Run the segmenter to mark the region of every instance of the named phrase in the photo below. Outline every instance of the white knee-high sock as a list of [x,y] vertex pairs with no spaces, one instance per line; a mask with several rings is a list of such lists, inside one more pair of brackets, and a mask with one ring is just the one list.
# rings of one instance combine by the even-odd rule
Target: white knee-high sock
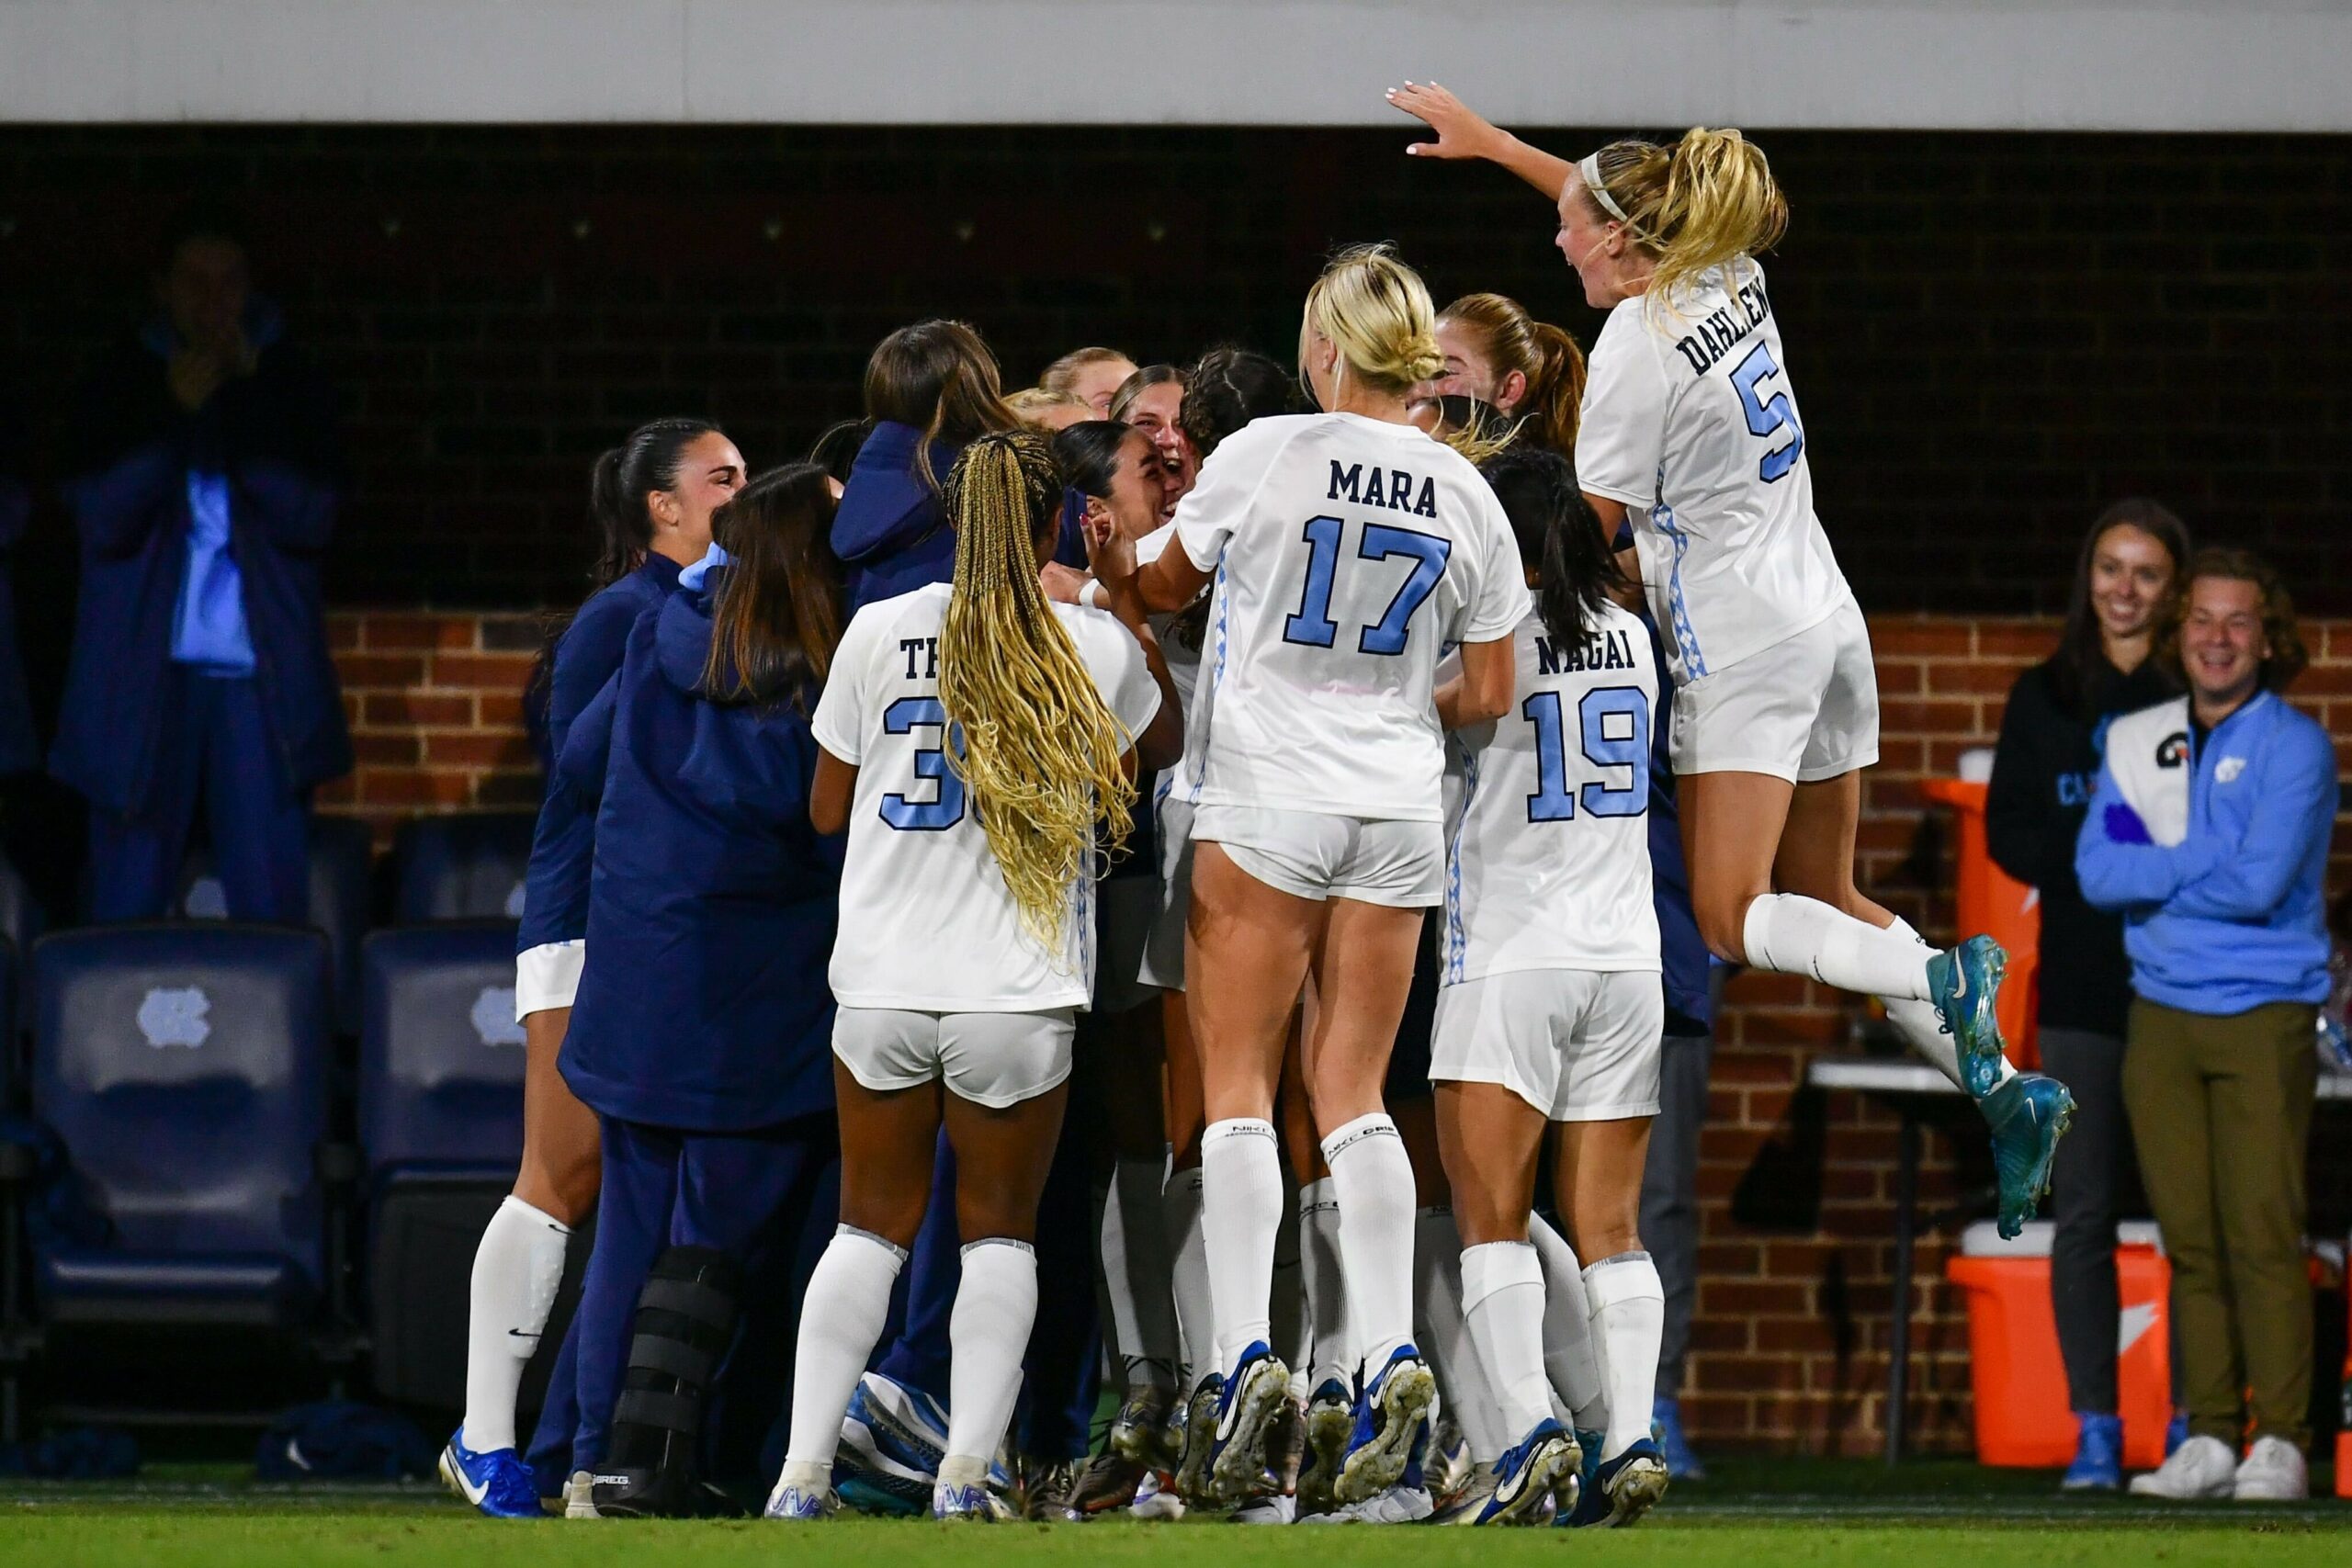
[[830,1468],[837,1448],[843,1414],[886,1323],[893,1284],[907,1258],[906,1251],[871,1234],[844,1225],[838,1229],[813,1272],[803,1301],[797,1345],[787,1461]]
[[1584,1280],[1591,1311],[1592,1332],[1608,1393],[1611,1414],[1601,1459],[1611,1460],[1634,1442],[1647,1438],[1663,1329],[1664,1303],[1662,1283],[1648,1252],[1635,1250],[1603,1259],[1584,1269]]
[[[1937,1068],[1951,1082],[1964,1089],[1959,1063],[1957,1039],[1944,1029],[1939,1012],[1931,1001],[1883,996],[1880,999],[1891,1021],[1912,1053]],[[1897,916],[1886,931],[1917,945],[1926,954],[1932,957],[1936,951],[1905,920]],[[2016,1070],[2004,1056],[2000,1072],[2000,1082],[2015,1076]]]
[[1117,1159],[1102,1212],[1100,1265],[1110,1310],[1110,1326],[1119,1350],[1125,1384],[1131,1394],[1146,1387],[1174,1388],[1178,1350],[1170,1252],[1161,1213],[1166,1160]]
[[1467,1247],[1460,1253],[1464,1314],[1479,1361],[1514,1442],[1552,1415],[1552,1393],[1544,1372],[1543,1331],[1545,1299],[1543,1265],[1532,1243],[1500,1242]]
[[1303,1280],[1312,1341],[1308,1366],[1310,1391],[1336,1379],[1343,1388],[1351,1388],[1355,1365],[1351,1359],[1344,1276],[1340,1260],[1339,1203],[1329,1177],[1310,1181],[1300,1189],[1297,1209],[1301,1236]]
[[1464,1312],[1464,1282],[1460,1272],[1461,1237],[1451,1209],[1442,1205],[1418,1209],[1415,1222],[1414,1300],[1417,1339],[1440,1384],[1444,1409],[1458,1422],[1474,1461],[1491,1465],[1511,1443],[1491,1382],[1471,1340]]
[[1038,1294],[1035,1254],[1030,1244],[1001,1236],[968,1243],[961,1248],[962,1275],[951,1316],[951,1349],[948,1456],[978,1461],[983,1468],[995,1457],[1012,1416],[1021,1386],[1023,1362],[1035,1322]]
[[571,1227],[511,1194],[492,1215],[479,1243],[471,1274],[465,1411],[461,1429],[466,1446],[479,1453],[516,1447],[515,1402],[526,1367],[537,1348],[560,1284]]
[[1367,1379],[1377,1375],[1394,1351],[1412,1341],[1412,1267],[1416,1189],[1410,1162],[1394,1122],[1385,1113],[1374,1113],[1345,1123],[1324,1139],[1322,1148],[1340,1204],[1341,1258],[1354,1340],[1353,1351]]
[[1217,1350],[1217,1371],[1230,1374],[1249,1345],[1269,1341],[1272,1256],[1280,1223],[1283,1184],[1274,1130],[1267,1120],[1250,1118],[1212,1122],[1203,1134],[1203,1228]]
[[1557,1416],[1581,1431],[1603,1430],[1608,1423],[1609,1408],[1591,1327],[1591,1315],[1579,1261],[1565,1237],[1540,1215],[1531,1216],[1530,1237],[1542,1267],[1545,1291],[1543,1337],[1546,1374],[1557,1401]]
[[1270,1284],[1270,1345],[1292,1370],[1295,1381],[1303,1375],[1312,1352],[1311,1326],[1308,1321],[1303,1273],[1303,1236],[1296,1189],[1289,1185],[1289,1168],[1284,1163],[1285,1190],[1279,1219]]
[[1822,983],[1861,995],[1927,1000],[1932,996],[1926,963],[1932,954],[1908,936],[1871,925],[1818,900],[1790,894],[1766,894],[1751,901],[1744,919],[1743,944],[1749,963],[1758,967],[1807,976]]
[[1187,1393],[1216,1366],[1216,1344],[1212,1314],[1208,1263],[1202,1218],[1203,1172],[1198,1167],[1170,1171],[1162,1197],[1165,1227],[1172,1247],[1171,1284],[1181,1346],[1180,1390]]

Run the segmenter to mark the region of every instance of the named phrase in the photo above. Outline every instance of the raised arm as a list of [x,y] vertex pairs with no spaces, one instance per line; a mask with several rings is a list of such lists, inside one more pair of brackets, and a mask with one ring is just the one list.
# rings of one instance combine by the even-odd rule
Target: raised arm
[[1155,770],[1171,766],[1181,758],[1183,739],[1183,722],[1180,700],[1157,637],[1149,625],[1136,586],[1140,574],[1132,569],[1133,543],[1120,539],[1115,525],[1105,519],[1099,525],[1089,521],[1084,526],[1090,566],[1099,560],[1115,543],[1125,546],[1129,569],[1124,581],[1105,584],[1105,600],[1110,613],[1125,626],[1142,649],[1145,663],[1159,693],[1160,707],[1144,732],[1136,738],[1135,754],[1143,767]]
[[1498,164],[1544,194],[1548,201],[1557,202],[1574,164],[1538,149],[1483,118],[1447,90],[1434,83],[1415,84],[1409,81],[1386,92],[1387,102],[1430,125],[1438,140],[1408,144],[1408,154],[1442,159],[1481,159]]

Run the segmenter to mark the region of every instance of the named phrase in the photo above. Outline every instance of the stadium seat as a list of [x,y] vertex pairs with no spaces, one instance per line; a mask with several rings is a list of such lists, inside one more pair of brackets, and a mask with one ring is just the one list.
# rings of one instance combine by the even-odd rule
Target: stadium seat
[[322,935],[270,926],[155,924],[101,928],[51,935],[35,945],[31,966],[37,999],[32,1110],[62,1141],[78,1192],[107,1235],[95,1244],[51,1239],[35,1248],[35,1286],[45,1317],[53,1324],[121,1324],[291,1328],[306,1315],[322,1285],[326,1201],[315,1163],[326,1128],[330,954]]
[[[309,874],[309,923],[327,936],[334,957],[334,1013],[336,1032],[348,1037],[358,1033],[360,1004],[358,949],[368,924],[371,892],[372,832],[366,823],[356,818],[321,815],[312,818]],[[173,913],[181,919],[218,920],[228,919],[226,898],[208,849],[190,853]]]
[[514,1018],[514,924],[501,921],[414,926],[375,931],[363,942],[364,1006],[358,1107],[359,1138],[368,1174],[370,1228],[368,1289],[376,1387],[385,1399],[445,1408],[462,1403],[469,1276],[480,1234],[512,1183],[521,1148],[525,1035]]
[[520,919],[536,813],[525,811],[424,817],[403,825],[396,842],[397,882],[394,921],[401,926],[437,920]]

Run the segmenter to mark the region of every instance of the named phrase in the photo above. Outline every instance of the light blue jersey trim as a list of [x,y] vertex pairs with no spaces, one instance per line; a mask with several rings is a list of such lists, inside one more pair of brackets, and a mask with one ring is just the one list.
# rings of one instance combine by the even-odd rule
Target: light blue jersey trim
[[1466,964],[1466,934],[1462,908],[1462,840],[1469,820],[1478,782],[1477,755],[1466,747],[1460,747],[1464,774],[1460,818],[1448,848],[1446,898],[1446,950],[1442,984],[1450,985],[1462,981]]
[[[1672,508],[1660,498],[1650,511],[1652,525],[1672,543],[1672,557],[1668,583],[1669,617],[1686,682],[1709,673],[1689,615],[1682,581],[1682,564],[1689,547],[1689,536],[1679,526]],[[1658,479],[1662,488],[1662,469]]]
[[1189,758],[1192,776],[1187,781],[1186,794],[1189,803],[1198,805],[1204,788],[1205,764],[1216,695],[1226,671],[1228,648],[1228,619],[1227,565],[1228,544],[1221,551],[1212,591],[1215,608],[1213,660],[1205,693],[1196,694],[1196,705],[1202,708],[1200,741],[1196,755]]

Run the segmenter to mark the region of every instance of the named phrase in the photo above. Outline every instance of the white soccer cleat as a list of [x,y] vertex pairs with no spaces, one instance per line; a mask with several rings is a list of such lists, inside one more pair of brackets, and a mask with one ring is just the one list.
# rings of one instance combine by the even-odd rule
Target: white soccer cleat
[[1427,1488],[1399,1484],[1385,1490],[1357,1503],[1340,1507],[1330,1512],[1311,1517],[1300,1522],[1314,1524],[1363,1524],[1389,1525],[1419,1523],[1431,1517],[1434,1504]]
[[594,1477],[592,1472],[582,1470],[573,1472],[565,1482],[563,1491],[564,1506],[563,1517],[568,1519],[596,1519],[600,1517],[594,1500]]
[[2132,1495],[2177,1500],[2232,1498],[2240,1468],[2229,1447],[2213,1438],[2200,1435],[2188,1438],[2166,1459],[2158,1470],[2134,1477],[2128,1487]]
[[2309,1494],[2307,1465],[2302,1452],[2280,1438],[2267,1435],[2256,1439],[2246,1458],[2236,1467],[2230,1494],[2237,1501],[2281,1502],[2307,1500]]
[[1295,1518],[1295,1498],[1290,1495],[1280,1494],[1265,1494],[1249,1498],[1235,1509],[1231,1517],[1234,1523],[1251,1526],[1290,1525]]

